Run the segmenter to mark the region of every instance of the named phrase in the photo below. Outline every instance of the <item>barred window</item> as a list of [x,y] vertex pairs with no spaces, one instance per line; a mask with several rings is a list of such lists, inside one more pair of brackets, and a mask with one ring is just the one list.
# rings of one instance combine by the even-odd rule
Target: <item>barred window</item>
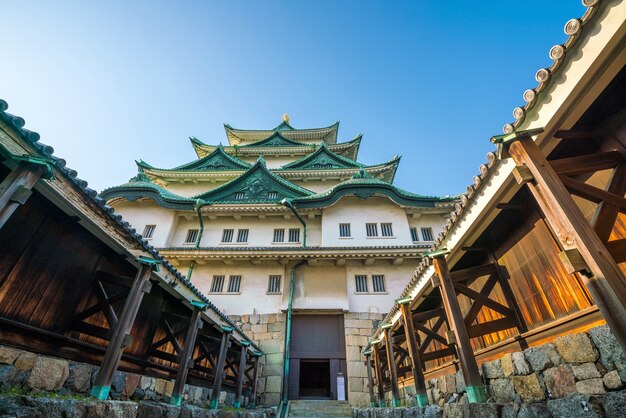
[[356,288],[356,292],[358,292],[363,293],[368,292],[367,280],[367,276],[365,275],[356,275],[355,278]]
[[232,275],[229,277],[228,292],[231,293],[237,293],[240,291],[241,275]]
[[245,192],[236,192],[234,195],[234,199],[237,200],[244,200],[245,198]]
[[415,227],[411,227],[410,230],[412,241],[415,242],[419,241],[419,237],[418,235],[417,228]]
[[232,242],[233,238],[234,230],[232,229],[224,229],[223,232],[222,239],[222,243],[228,243]]
[[378,231],[377,224],[375,223],[366,223],[366,229],[367,237],[377,237],[378,235]]
[[340,223],[339,226],[339,236],[342,237],[351,237],[351,224],[349,223]]
[[248,241],[248,236],[249,230],[247,229],[239,229],[238,231],[237,238],[237,242],[240,243],[244,243]]
[[266,293],[280,293],[281,276],[279,275],[270,275],[269,278],[268,288],[268,292]]
[[273,243],[274,242],[284,242],[285,229],[274,229]]
[[392,224],[390,223],[381,223],[381,230],[382,236],[386,236],[388,237],[393,236]]
[[221,275],[214,275],[213,278],[211,285],[210,292],[213,293],[218,293],[222,292],[224,283],[225,276]]
[[268,192],[268,199],[273,200],[278,198],[278,193],[275,191],[270,191],[272,192]]
[[372,275],[372,278],[373,292],[385,292],[385,282],[384,275]]
[[299,242],[300,240],[300,229],[289,229],[289,242]]
[[433,233],[432,228],[428,227],[426,228],[421,228],[421,230],[422,236],[424,241],[433,241]]
[[149,239],[153,238],[154,233],[156,226],[157,225],[146,225],[144,231],[142,235],[144,239]]
[[184,244],[191,244],[195,243],[198,237],[199,230],[197,229],[188,229]]

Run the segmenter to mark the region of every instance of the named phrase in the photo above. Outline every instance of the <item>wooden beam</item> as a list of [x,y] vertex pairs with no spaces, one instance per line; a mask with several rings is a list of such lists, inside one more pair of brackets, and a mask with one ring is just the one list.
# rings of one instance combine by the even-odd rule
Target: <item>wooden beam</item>
[[149,280],[152,270],[152,264],[141,264],[124,304],[124,306],[116,327],[113,331],[112,337],[97,375],[91,390],[91,395],[101,400],[107,399],[108,397],[113,376],[119,364],[127,341],[127,338],[134,322],[142,300],[144,293],[149,291]]
[[394,352],[393,347],[391,336],[391,329],[387,327],[384,331],[384,337],[387,356],[388,369],[390,373],[391,386],[392,398],[391,402],[391,406],[395,407],[400,406],[401,399],[398,384],[397,371]]
[[[619,213],[619,208],[606,201],[602,201],[598,206],[594,214],[592,222],[593,227],[601,241],[607,242],[609,239]],[[619,165],[613,172],[606,191],[619,196],[623,196],[626,192],[626,165]]]
[[244,345],[242,345],[240,354],[238,370],[237,375],[237,382],[235,398],[234,405],[232,405],[236,408],[240,408],[242,399],[243,391],[243,384],[245,375],[245,371],[247,360],[247,347]]
[[453,281],[446,260],[442,254],[433,258],[433,262],[436,273],[440,280],[440,290],[450,329],[454,333],[456,350],[467,387],[468,402],[472,403],[484,402],[488,399],[473,351],[468,333],[457,297]]
[[620,164],[625,163],[624,159],[618,151],[610,151],[608,152],[601,152],[589,155],[585,155],[565,158],[549,161],[556,174],[569,176],[582,174],[613,168]]
[[218,408],[219,404],[219,398],[224,371],[225,362],[228,349],[231,343],[230,340],[230,336],[231,330],[224,330],[222,336],[221,344],[217,362],[215,366],[215,377],[210,400],[209,408],[214,410]]
[[374,392],[374,383],[372,373],[372,367],[371,352],[365,355],[366,358],[365,363],[367,372],[368,384],[369,393],[370,399],[370,406],[374,407],[378,405],[377,404]]
[[416,333],[409,303],[400,304],[400,308],[403,320],[404,331],[407,343],[407,345],[414,381],[414,385],[416,393],[416,399],[418,407],[426,406],[428,404],[428,400],[423,372],[423,366],[416,337]]
[[16,168],[12,170],[6,178],[0,184],[0,230],[10,217],[20,205],[24,204],[30,195],[30,191],[43,174],[44,170],[43,166],[39,165],[30,164],[26,162],[21,162]]
[[596,203],[605,202],[618,207],[622,211],[626,211],[626,198],[625,198],[595,187],[576,179],[565,176],[558,176],[564,186],[573,194]]
[[254,361],[254,368],[253,375],[251,383],[251,393],[248,408],[252,409],[256,408],[256,402],[258,387],[258,383],[259,361],[259,357],[256,357]]
[[385,400],[384,391],[383,376],[381,364],[381,355],[380,350],[377,344],[374,344],[372,347],[373,352],[376,380],[378,399],[378,407],[385,407]]
[[492,263],[488,263],[490,264],[485,264],[454,271],[450,272],[451,279],[455,282],[460,282],[468,280],[474,280],[478,278],[486,275],[491,274],[496,272],[496,266]]
[[626,262],[626,238],[617,240],[610,241],[605,244],[608,250],[616,263],[621,263]]
[[202,327],[201,316],[201,310],[197,309],[194,309],[191,316],[188,327],[183,350],[178,363],[178,370],[170,400],[170,404],[178,406],[182,404],[182,397],[189,370],[193,365],[193,361],[192,357],[196,344],[196,339],[199,327]]
[[[564,249],[578,248],[591,271],[591,276],[581,275],[583,281],[623,349],[626,350],[626,284],[622,273],[603,243],[577,206],[566,188],[567,184],[562,180],[568,177],[559,176],[553,169],[535,142],[531,139],[514,140],[509,147],[509,152],[517,165],[526,164],[534,174],[535,182],[528,187],[535,198],[554,234]],[[592,187],[593,191],[612,196],[617,206],[621,206],[624,199]],[[567,182],[580,190],[580,182],[569,178]],[[593,186],[585,185],[582,189],[586,189]]]
[[469,338],[473,338],[501,331],[508,329],[517,327],[517,323],[514,317],[505,317],[474,325],[467,326]]

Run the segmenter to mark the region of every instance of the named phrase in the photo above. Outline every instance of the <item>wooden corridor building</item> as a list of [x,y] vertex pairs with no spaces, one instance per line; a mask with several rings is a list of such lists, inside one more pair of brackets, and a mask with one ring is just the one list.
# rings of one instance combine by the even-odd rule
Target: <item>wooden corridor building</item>
[[527,105],[514,109],[515,122],[504,127],[505,134],[491,139],[497,147],[480,170],[440,234],[428,257],[424,259],[364,351],[369,373],[372,403],[382,404],[388,391],[393,405],[400,404],[400,386],[414,386],[419,406],[428,403],[425,380],[461,369],[470,403],[487,400],[479,365],[502,354],[551,341],[558,335],[590,328],[605,321],[626,350],[626,102],[626,4],[618,1],[584,1],[588,11],[581,18],[568,21],[565,27],[568,41],[549,50],[554,64],[537,72],[538,86],[523,93]]
[[107,399],[114,373],[118,369],[143,375],[176,380],[170,402],[180,405],[185,383],[212,389],[211,406],[217,408],[220,391],[236,392],[235,406],[241,406],[245,394],[253,405],[256,401],[256,384],[261,351],[256,345],[109,206],[61,159],[54,156],[52,147],[39,143],[39,135],[23,128],[25,120],[6,112],[8,104],[0,99],[0,343],[44,354],[100,365],[91,393],[100,399]]

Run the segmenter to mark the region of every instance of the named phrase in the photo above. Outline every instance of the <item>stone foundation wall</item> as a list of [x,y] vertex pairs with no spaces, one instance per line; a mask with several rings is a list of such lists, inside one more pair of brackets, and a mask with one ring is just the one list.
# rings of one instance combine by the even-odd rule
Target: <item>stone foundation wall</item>
[[260,409],[249,411],[242,411],[226,410],[212,411],[190,405],[176,407],[160,403],[145,401],[140,402],[124,401],[98,401],[90,399],[64,399],[40,397],[16,396],[0,397],[0,414],[3,418],[34,417],[59,418],[64,417],[81,418],[85,417],[90,418],[187,418],[266,418],[276,417],[275,409]]
[[[601,417],[605,416],[626,417],[626,393],[623,389],[626,381],[626,356],[608,327],[604,325],[582,332],[559,337],[554,342],[505,355],[499,359],[482,364],[480,368],[487,390],[490,403],[480,409],[483,418],[491,416],[530,416],[520,413],[522,409],[533,416]],[[467,417],[468,408],[480,408],[468,404],[461,371],[438,378],[429,379],[426,383],[429,403],[437,406],[448,416]],[[414,405],[414,388],[410,385],[402,389],[405,405]],[[614,415],[616,405],[621,405],[620,415]],[[373,415],[370,410],[366,416],[387,416]],[[490,413],[486,408],[493,408]],[[373,408],[381,410],[386,408]]]
[[351,406],[366,406],[370,404],[369,393],[369,385],[364,357],[361,353],[363,348],[367,346],[374,329],[376,328],[385,315],[384,314],[363,312],[363,313],[350,312],[345,314],[344,319],[346,347],[346,354],[348,383],[348,399]]
[[265,355],[261,356],[259,366],[258,388],[257,393],[260,397],[260,405],[277,405],[280,401],[280,395],[281,391],[284,367],[284,357],[286,314],[282,313],[274,314],[255,314],[236,316],[233,315],[229,318],[234,321],[246,334],[257,343]]
[[[6,346],[0,346],[0,395],[23,394],[36,394],[40,396],[50,393],[56,396],[87,396],[97,373],[98,367],[88,364],[40,355],[27,351]],[[117,371],[114,376],[109,397],[114,400],[120,400],[169,402],[175,381],[143,376],[132,373]],[[185,385],[183,403],[207,408],[211,394],[211,389],[189,385]],[[234,401],[234,394],[223,391],[220,395],[220,406],[232,406]],[[244,406],[249,401],[244,398]]]

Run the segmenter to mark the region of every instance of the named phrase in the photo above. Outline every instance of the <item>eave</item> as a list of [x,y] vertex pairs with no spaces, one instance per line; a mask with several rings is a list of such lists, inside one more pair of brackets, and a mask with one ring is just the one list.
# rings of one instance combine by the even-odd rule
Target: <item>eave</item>
[[[304,129],[282,130],[279,132],[285,137],[297,141],[309,142],[312,141],[322,141],[328,144],[335,144],[337,140],[337,136],[339,121],[334,124],[323,128]],[[225,123],[225,130],[230,145],[242,145],[263,140],[273,135],[278,130],[250,130],[236,129]]]

